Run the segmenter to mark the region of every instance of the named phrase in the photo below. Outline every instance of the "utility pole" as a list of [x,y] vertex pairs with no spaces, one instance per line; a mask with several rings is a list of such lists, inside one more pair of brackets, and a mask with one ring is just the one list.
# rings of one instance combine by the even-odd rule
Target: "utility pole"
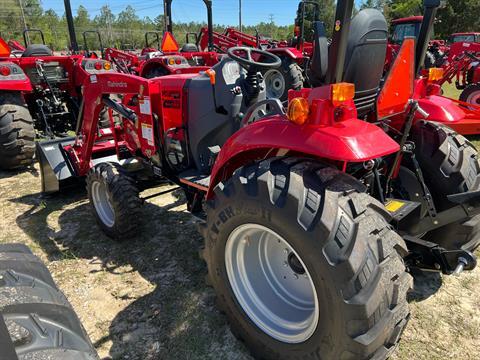
[[[27,28],[26,20],[24,11],[23,7],[22,0],[19,0],[19,4],[23,21],[24,26],[24,30],[28,29]],[[29,44],[30,43],[29,35],[28,32],[24,35]],[[26,47],[28,44],[25,44]]]
[[239,0],[239,30],[241,33],[243,29],[242,24],[242,0]]

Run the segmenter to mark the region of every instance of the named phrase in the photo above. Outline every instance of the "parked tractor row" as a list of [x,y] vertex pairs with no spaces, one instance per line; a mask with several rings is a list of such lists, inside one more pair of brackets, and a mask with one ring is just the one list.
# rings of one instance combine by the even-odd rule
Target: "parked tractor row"
[[[458,275],[477,266],[474,251],[480,244],[480,165],[476,148],[460,134],[480,134],[480,107],[441,97],[441,68],[425,68],[429,39],[440,0],[424,0],[424,14],[417,36],[404,38],[386,72],[389,27],[381,11],[365,8],[352,17],[354,0],[338,0],[331,38],[321,21],[315,20],[311,51],[301,45],[296,50],[306,61],[302,63],[302,85],[289,90],[286,100],[268,93],[268,73],[282,69],[286,55],[294,48],[279,46],[238,46],[228,47],[223,55],[215,47],[211,25],[207,50],[188,46],[181,49],[168,28],[159,52],[146,51],[139,57],[122,57],[124,52],[106,49],[107,60],[77,55],[57,56],[44,52],[18,58],[6,57],[0,61],[0,84],[10,84],[1,92],[0,125],[0,164],[20,166],[32,161],[35,122],[37,132],[57,137],[36,143],[43,192],[74,191],[79,184],[86,184],[89,203],[101,231],[115,240],[131,241],[142,228],[142,204],[149,199],[140,192],[166,180],[184,192],[188,210],[196,217],[205,241],[201,254],[208,268],[208,278],[236,336],[243,341],[255,357],[265,359],[386,359],[393,353],[410,318],[407,295],[412,286],[413,268]],[[208,11],[211,22],[211,1],[205,0]],[[150,75],[147,69],[165,71]],[[2,41],[0,49],[9,49]]]

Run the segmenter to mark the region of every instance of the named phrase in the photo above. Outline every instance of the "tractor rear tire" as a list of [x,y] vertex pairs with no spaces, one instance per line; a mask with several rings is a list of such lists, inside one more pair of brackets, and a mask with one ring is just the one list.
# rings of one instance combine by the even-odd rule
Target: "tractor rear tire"
[[392,230],[387,221],[388,215],[382,204],[363,192],[365,187],[355,179],[337,170],[309,160],[294,158],[273,158],[238,169],[229,180],[216,186],[213,199],[207,202],[207,223],[201,230],[205,238],[205,248],[202,253],[208,267],[208,281],[215,289],[220,307],[229,319],[233,333],[246,344],[254,356],[263,359],[385,359],[393,352],[409,319],[409,312],[406,294],[412,285],[411,277],[406,271],[402,257],[408,253],[402,238]]
[[466,87],[462,92],[460,95],[459,100],[474,105],[480,106],[480,84],[476,83],[477,84],[471,84]]
[[18,93],[0,93],[0,168],[6,170],[11,170],[24,167],[32,164],[35,152],[35,136],[34,123],[30,113],[20,94]]
[[44,359],[59,360],[63,359],[92,360],[97,360],[98,357],[80,321],[65,296],[58,288],[54,282],[48,270],[41,262],[26,246],[17,244],[0,245],[0,341],[2,345],[0,359],[22,359],[39,360]]
[[[447,126],[437,123],[426,121],[420,121],[415,124],[412,133],[412,138],[416,146],[415,153],[424,177],[426,184],[432,195],[437,211],[443,211],[456,205],[447,200],[447,195],[476,190],[480,190],[480,165],[476,148],[464,137]],[[472,251],[480,245],[480,214],[460,223],[453,223],[442,227],[426,234],[427,239],[440,245],[447,249],[462,249]]]
[[290,89],[299,90],[303,87],[304,79],[303,73],[301,67],[291,59],[284,57],[282,60],[282,64],[280,68],[267,70],[263,75],[266,87],[267,99],[274,98],[280,99],[282,102],[288,100],[288,92]]
[[135,181],[120,165],[112,163],[100,163],[91,169],[87,176],[86,185],[89,200],[91,208],[99,225],[104,233],[108,236],[119,241],[130,239],[135,237],[140,223],[140,210],[142,202],[139,196],[139,191]]

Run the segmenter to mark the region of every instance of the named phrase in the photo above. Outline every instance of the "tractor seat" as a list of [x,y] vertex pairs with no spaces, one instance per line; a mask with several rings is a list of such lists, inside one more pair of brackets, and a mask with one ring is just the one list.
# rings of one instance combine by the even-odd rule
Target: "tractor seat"
[[52,50],[50,48],[43,44],[31,44],[26,47],[26,48],[24,52],[22,53],[22,57],[31,57],[48,56],[52,56],[53,54]]
[[354,100],[360,118],[363,118],[375,109],[376,100],[379,92],[383,72],[388,40],[388,27],[384,16],[379,10],[373,9],[363,9],[351,21],[350,31],[348,41],[344,71],[343,81],[355,84],[355,96]]
[[191,43],[187,43],[183,45],[180,51],[181,52],[198,52],[199,50],[196,44]]

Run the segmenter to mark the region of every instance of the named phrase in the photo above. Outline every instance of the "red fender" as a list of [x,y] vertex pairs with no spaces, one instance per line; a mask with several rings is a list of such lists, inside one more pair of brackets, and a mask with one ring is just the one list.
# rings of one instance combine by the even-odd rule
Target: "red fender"
[[356,119],[350,119],[336,123],[332,126],[306,125],[300,126],[292,123],[284,117],[278,115],[254,123],[237,131],[223,146],[212,171],[210,186],[206,198],[212,197],[214,187],[220,182],[226,179],[238,168],[257,159],[284,154],[289,151],[319,158],[345,162],[361,162],[394,153],[399,151],[399,145],[377,126],[367,122]]
[[296,61],[305,59],[303,53],[299,50],[295,48],[291,47],[284,48],[278,47],[280,48],[276,48],[268,50],[268,52],[272,53],[278,56],[284,56],[292,59]]
[[[460,102],[446,97],[433,95],[425,98],[418,99],[419,104],[429,115],[426,120],[443,123],[462,135],[471,135],[480,134],[480,106],[477,106]],[[422,118],[419,114],[416,118]]]

